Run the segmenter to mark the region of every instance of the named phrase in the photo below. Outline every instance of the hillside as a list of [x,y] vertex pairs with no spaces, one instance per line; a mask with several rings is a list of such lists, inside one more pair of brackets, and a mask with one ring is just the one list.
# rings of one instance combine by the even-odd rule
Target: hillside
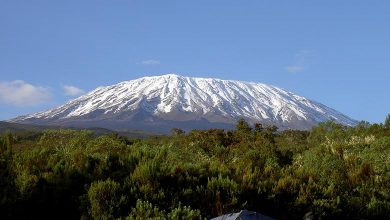
[[167,132],[172,128],[177,127],[185,130],[215,128],[233,128],[238,119],[242,118],[252,124],[259,122],[266,125],[273,124],[282,129],[308,129],[321,122],[331,121],[350,126],[356,125],[356,121],[331,108],[274,86],[259,83],[205,78],[186,77],[172,74],[159,76],[145,77],[120,83],[110,86],[100,87],[84,95],[56,108],[46,111],[15,118],[9,121],[28,124],[83,127],[101,127],[111,129],[133,129],[157,132]]

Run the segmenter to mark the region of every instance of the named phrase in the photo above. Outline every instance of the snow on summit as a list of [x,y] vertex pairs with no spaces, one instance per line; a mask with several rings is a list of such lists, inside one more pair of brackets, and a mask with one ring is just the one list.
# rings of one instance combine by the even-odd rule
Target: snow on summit
[[98,88],[61,106],[47,111],[19,117],[11,121],[17,122],[41,124],[50,124],[81,125],[85,126],[89,123],[95,126],[107,125],[111,128],[115,126],[132,128],[136,125],[147,129],[148,125],[172,126],[191,121],[201,121],[207,123],[210,128],[214,122],[219,128],[222,124],[234,124],[239,118],[243,118],[252,123],[259,122],[267,124],[273,124],[286,128],[308,128],[320,122],[332,120],[345,125],[355,125],[356,121],[326,106],[274,86],[259,83],[217,79],[188,77],[172,74],[158,76],[144,77],[133,80],[121,82],[117,84]]

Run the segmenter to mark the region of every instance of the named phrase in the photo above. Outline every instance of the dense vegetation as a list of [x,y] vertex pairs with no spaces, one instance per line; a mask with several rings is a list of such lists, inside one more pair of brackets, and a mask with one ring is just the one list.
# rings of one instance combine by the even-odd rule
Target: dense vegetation
[[217,129],[205,130],[196,130],[186,133],[179,129],[172,129],[172,135],[144,140],[138,140],[112,135],[95,136],[89,131],[59,130],[48,130],[42,133],[21,136],[9,133],[0,138],[0,219],[38,218],[67,219],[112,219],[116,218],[137,219],[204,219],[243,209],[253,210],[278,219],[301,219],[308,211],[323,219],[339,218],[360,219],[385,219],[390,215],[390,116],[384,124],[370,124],[365,121],[352,128],[329,122],[323,123],[308,131],[289,130],[278,132],[275,126],[263,127],[260,123],[251,128],[243,119],[239,121],[235,131],[226,131]]

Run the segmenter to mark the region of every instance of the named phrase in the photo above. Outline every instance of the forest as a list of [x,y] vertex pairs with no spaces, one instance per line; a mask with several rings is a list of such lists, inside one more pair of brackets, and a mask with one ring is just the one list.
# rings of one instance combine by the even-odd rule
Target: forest
[[390,114],[382,124],[372,124],[363,121],[353,128],[330,122],[321,123],[308,131],[290,130],[279,131],[276,126],[250,125],[242,119],[238,121],[234,130],[217,129],[184,131],[180,129],[172,129],[171,135],[155,136],[144,139],[127,138],[117,134],[98,135],[88,130],[53,129],[42,132],[4,133],[0,139],[0,219],[206,219],[245,209],[255,211],[276,219],[301,219],[310,211],[316,219],[386,219],[390,214]]

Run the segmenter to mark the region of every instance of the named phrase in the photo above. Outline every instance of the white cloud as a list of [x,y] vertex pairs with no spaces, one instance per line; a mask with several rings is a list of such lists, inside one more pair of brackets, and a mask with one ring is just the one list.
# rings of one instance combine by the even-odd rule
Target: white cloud
[[293,73],[297,73],[305,71],[308,67],[308,62],[312,55],[311,51],[307,50],[301,50],[294,55],[293,64],[285,67],[285,70],[288,72]]
[[69,96],[77,96],[82,94],[86,92],[85,91],[77,87],[68,85],[63,85],[62,87],[65,94]]
[[302,72],[306,69],[305,68],[304,66],[296,65],[291,65],[293,66],[289,66],[285,67],[285,70],[291,73],[297,73]]
[[305,60],[310,57],[312,53],[310,52],[312,51],[306,50],[302,50],[298,52],[294,55],[295,59],[300,60],[300,61]]
[[151,59],[149,60],[145,60],[141,62],[141,64],[146,65],[159,65],[161,62],[158,60]]
[[50,91],[46,88],[38,86],[35,86],[21,80],[17,80],[13,81],[0,81],[0,100],[1,102],[19,106],[28,106],[41,104],[49,101],[51,96]]

